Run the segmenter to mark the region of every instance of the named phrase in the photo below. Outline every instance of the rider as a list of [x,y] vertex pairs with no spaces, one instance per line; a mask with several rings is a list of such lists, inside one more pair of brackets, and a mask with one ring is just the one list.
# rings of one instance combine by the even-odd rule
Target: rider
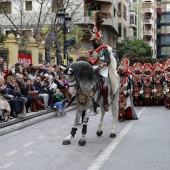
[[102,40],[102,35],[100,29],[100,25],[103,21],[102,19],[98,19],[101,17],[96,13],[96,23],[93,29],[94,34],[92,36],[90,40],[90,41],[93,46],[93,50],[87,52],[90,54],[90,58],[89,62],[93,65],[94,69],[99,73],[101,79],[103,100],[104,105],[103,106],[105,111],[109,111],[108,100],[108,86],[109,82],[108,73],[108,65],[109,65],[111,61],[109,52],[108,51],[108,47],[107,45],[103,45]]

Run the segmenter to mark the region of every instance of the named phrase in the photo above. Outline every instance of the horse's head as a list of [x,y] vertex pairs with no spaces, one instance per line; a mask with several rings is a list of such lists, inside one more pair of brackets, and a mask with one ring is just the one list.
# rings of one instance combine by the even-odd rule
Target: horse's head
[[76,95],[76,86],[77,82],[74,76],[74,70],[70,67],[68,68],[66,68],[64,72],[65,78],[68,82],[69,84],[69,93],[73,95]]

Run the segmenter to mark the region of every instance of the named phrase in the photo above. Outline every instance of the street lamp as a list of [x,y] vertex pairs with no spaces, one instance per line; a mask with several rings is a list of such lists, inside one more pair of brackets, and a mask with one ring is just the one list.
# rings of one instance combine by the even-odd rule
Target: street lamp
[[71,16],[70,18],[66,12],[65,14],[65,9],[61,10],[57,13],[58,23],[61,27],[63,31],[63,44],[64,42],[63,47],[64,63],[64,65],[68,65],[68,54],[66,59],[66,55],[67,51],[66,39],[66,35],[69,30],[71,23]]

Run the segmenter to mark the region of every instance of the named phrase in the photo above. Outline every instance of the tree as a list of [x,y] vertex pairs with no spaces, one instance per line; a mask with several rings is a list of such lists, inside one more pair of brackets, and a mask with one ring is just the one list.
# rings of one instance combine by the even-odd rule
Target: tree
[[[59,10],[65,8],[67,14],[68,12],[72,19],[82,17],[80,12],[79,11],[81,6],[82,8],[83,1],[64,0],[65,1],[54,0],[50,1],[46,0],[38,0],[30,1],[33,5],[28,4],[28,9],[26,9],[25,3],[29,1],[25,1],[17,0],[19,1],[4,0],[0,0],[1,10],[1,16],[0,20],[1,20],[0,24],[3,25],[10,25],[10,32],[15,34],[15,36],[21,37],[18,39],[22,40],[22,45],[24,45],[23,41],[24,43],[25,41],[25,47],[29,41],[30,37],[34,37],[35,38],[37,43],[40,43],[41,41],[46,39],[46,36],[51,29],[56,33],[58,38],[62,37],[62,33],[61,28],[57,23],[57,14]],[[14,12],[15,11],[13,15],[11,15],[11,8]],[[32,30],[33,28],[33,32],[25,31],[26,30]]]
[[136,57],[140,57],[143,56],[144,58],[148,57],[152,57],[152,53],[151,48],[147,43],[142,40],[137,39],[133,40],[131,40],[128,38],[127,38],[124,40],[119,44],[118,43],[119,57],[120,61],[121,59],[124,55],[125,57],[128,52],[128,48],[130,48],[130,50],[131,50],[138,56]]

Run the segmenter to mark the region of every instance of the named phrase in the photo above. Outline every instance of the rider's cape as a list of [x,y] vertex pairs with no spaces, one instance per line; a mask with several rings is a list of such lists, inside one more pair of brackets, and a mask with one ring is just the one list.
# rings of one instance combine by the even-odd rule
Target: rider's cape
[[110,82],[113,93],[114,95],[116,92],[119,88],[120,84],[119,79],[119,75],[117,73],[117,62],[114,56],[113,55],[112,49],[109,45],[108,48],[107,48],[110,55],[111,62],[110,63],[108,66],[108,70]]

